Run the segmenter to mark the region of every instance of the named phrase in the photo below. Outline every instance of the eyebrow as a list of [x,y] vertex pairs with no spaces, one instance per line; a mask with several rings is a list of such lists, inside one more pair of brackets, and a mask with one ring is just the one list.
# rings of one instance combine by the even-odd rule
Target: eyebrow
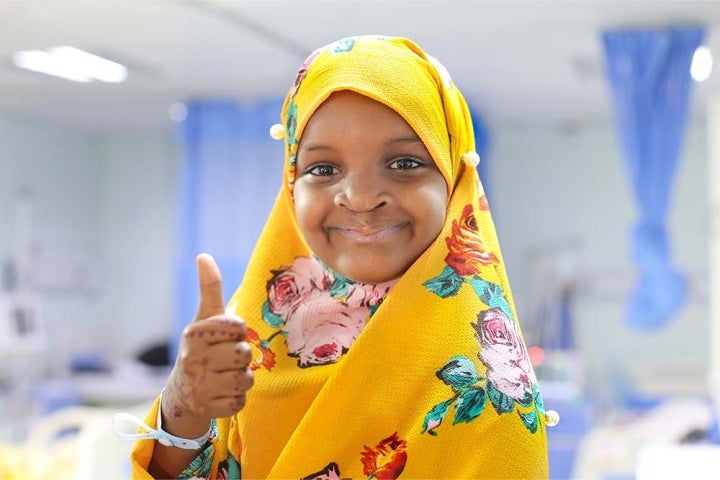
[[[387,146],[400,143],[423,143],[419,136],[415,135],[410,135],[408,136],[404,136],[391,138],[386,141],[385,144]],[[301,151],[309,152],[321,150],[328,150],[333,148],[332,146],[323,144],[311,144],[307,145],[301,145],[299,149]]]
[[422,141],[419,136],[415,135],[411,135],[407,136],[399,137],[389,139],[386,143],[388,145],[398,143],[418,143],[418,142],[422,143]]

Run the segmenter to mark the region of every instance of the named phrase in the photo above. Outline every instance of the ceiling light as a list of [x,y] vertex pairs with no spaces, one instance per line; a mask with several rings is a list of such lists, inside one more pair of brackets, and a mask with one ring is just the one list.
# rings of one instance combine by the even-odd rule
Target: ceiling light
[[92,78],[82,72],[72,68],[62,62],[57,56],[53,55],[46,51],[35,50],[23,51],[16,52],[13,56],[13,63],[19,67],[37,72],[55,76],[78,82],[89,82],[93,80]]
[[713,63],[712,55],[710,49],[705,46],[700,46],[694,52],[690,69],[691,77],[697,82],[702,82],[708,79],[712,71]]
[[128,72],[125,66],[73,47],[67,46],[62,46],[40,50],[20,51],[13,54],[13,63],[18,67],[79,82],[90,82],[96,80],[105,82],[118,83],[124,82],[127,78]]
[[70,46],[48,48],[49,52],[58,56],[68,64],[84,70],[88,75],[100,81],[114,83],[122,83],[127,79],[128,73],[127,68],[120,64],[101,57]]

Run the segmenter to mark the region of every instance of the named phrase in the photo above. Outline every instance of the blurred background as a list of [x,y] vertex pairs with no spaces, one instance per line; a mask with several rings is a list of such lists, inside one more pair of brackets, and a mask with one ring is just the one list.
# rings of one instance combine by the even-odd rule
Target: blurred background
[[[202,250],[214,254],[223,272],[227,299],[236,287],[281,181],[282,145],[268,137],[298,67],[312,50],[345,36],[371,33],[408,36],[446,66],[471,106],[475,122],[481,175],[495,220],[520,319],[547,408],[558,410],[562,422],[548,431],[552,479],[700,478],[720,468],[720,441],[716,416],[720,403],[720,76],[712,67],[712,55],[720,56],[720,1],[421,1],[119,1],[3,0],[0,11],[0,478],[123,478],[129,478],[128,443],[113,436],[109,417],[121,409],[142,416],[164,384],[179,332],[193,318],[197,297],[193,257]],[[82,63],[86,51],[94,55],[86,63],[102,67],[98,73],[70,69]]]

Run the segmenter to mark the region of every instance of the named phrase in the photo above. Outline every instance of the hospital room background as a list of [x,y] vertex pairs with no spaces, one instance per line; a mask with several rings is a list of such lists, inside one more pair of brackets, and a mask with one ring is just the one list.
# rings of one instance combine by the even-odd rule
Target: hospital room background
[[[0,478],[129,478],[129,442],[112,434],[111,417],[122,410],[142,416],[165,383],[180,330],[193,316],[196,303],[194,255],[204,250],[215,255],[224,274],[226,299],[239,283],[254,242],[280,185],[283,146],[268,135],[295,71],[310,50],[345,36],[363,33],[388,33],[411,37],[445,64],[472,107],[482,178],[496,225],[527,346],[548,408],[559,411],[561,422],[548,430],[551,479],[610,479],[700,478],[720,468],[720,187],[720,73],[694,62],[720,55],[720,2],[484,1],[358,1],[42,2],[0,1]],[[121,64],[120,78],[73,81],[23,69],[18,52],[52,52],[53,47],[70,45]],[[641,35],[634,58],[626,48]]]

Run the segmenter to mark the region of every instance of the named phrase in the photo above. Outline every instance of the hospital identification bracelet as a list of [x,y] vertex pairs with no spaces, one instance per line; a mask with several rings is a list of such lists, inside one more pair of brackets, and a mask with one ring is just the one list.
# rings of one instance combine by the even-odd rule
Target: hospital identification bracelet
[[[193,450],[197,450],[201,448],[210,440],[216,436],[215,426],[215,422],[212,421],[207,433],[199,438],[193,439],[187,439],[175,436],[167,432],[162,429],[162,399],[163,389],[160,395],[157,418],[156,422],[157,428],[151,427],[134,415],[126,413],[118,413],[113,416],[113,429],[116,435],[134,440],[153,439],[165,446]],[[114,424],[119,420],[125,420],[137,425],[148,433],[129,434],[119,430]]]

